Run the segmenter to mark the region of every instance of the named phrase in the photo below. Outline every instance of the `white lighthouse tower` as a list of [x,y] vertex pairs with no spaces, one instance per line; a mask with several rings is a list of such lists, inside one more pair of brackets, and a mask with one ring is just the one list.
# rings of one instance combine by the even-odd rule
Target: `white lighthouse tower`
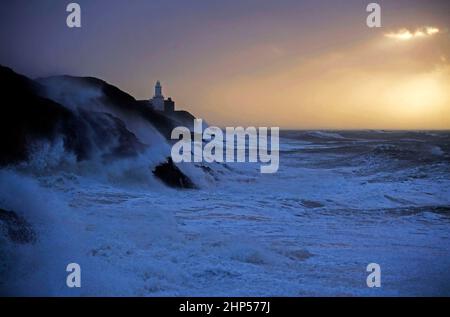
[[162,87],[159,80],[156,83],[155,88],[155,92],[154,96],[151,100],[152,106],[155,110],[162,111],[164,110],[164,97],[162,93]]

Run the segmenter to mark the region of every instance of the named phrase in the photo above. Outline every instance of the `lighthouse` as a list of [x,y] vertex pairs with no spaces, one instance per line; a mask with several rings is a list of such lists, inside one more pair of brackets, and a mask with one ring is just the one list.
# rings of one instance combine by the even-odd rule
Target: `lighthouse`
[[154,95],[152,99],[151,98],[151,103],[154,109],[159,111],[163,111],[164,109],[164,97],[162,93],[162,87],[160,82],[159,80],[156,82]]
[[162,86],[159,80],[158,80],[155,85],[154,91],[154,95],[149,101],[150,106],[155,110],[159,111],[163,111],[167,113],[171,113],[175,111],[175,102],[169,97],[166,101],[165,99],[162,92]]

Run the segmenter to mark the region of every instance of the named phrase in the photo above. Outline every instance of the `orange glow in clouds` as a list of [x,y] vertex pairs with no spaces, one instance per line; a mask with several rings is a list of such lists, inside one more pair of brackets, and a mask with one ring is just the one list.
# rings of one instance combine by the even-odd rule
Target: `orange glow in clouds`
[[424,37],[428,37],[436,34],[440,31],[438,28],[434,27],[424,27],[416,29],[414,32],[404,28],[396,32],[392,32],[385,34],[386,37],[398,40],[406,41],[409,40],[416,38]]
[[[271,125],[285,128],[326,129],[450,129],[450,76],[449,51],[450,43],[445,34],[436,27],[421,27],[413,32],[403,29],[397,32],[374,37],[368,41],[345,47],[334,48],[319,55],[304,57],[294,57],[277,64],[240,74],[230,79],[216,80],[214,84],[203,97],[202,103],[209,106],[200,110],[200,114],[208,112],[208,121],[220,125],[233,121],[241,125]],[[408,41],[408,45],[393,45],[392,39],[399,41]],[[414,41],[419,38],[428,38],[428,41]]]

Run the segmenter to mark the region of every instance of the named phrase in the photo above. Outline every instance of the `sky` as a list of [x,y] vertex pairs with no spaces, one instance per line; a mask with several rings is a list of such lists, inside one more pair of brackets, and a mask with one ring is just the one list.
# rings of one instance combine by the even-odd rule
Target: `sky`
[[276,126],[286,129],[450,129],[450,0],[396,0],[374,1],[381,5],[381,28],[368,28],[366,6],[373,1],[353,0],[153,0],[80,0],[82,28],[66,27],[66,7],[71,1],[57,0],[3,0],[0,11],[0,63],[32,78],[63,74],[99,77],[140,99],[152,98],[155,80],[162,81],[164,95],[175,100],[177,108],[187,110],[212,125],[225,126]]

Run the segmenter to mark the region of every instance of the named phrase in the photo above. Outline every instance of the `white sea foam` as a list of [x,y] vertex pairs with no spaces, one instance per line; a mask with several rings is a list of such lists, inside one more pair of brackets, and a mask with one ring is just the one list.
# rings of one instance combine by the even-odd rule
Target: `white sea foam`
[[[35,244],[17,245],[2,237],[0,250],[4,267],[1,289],[3,293],[18,295],[126,295],[149,296],[182,295],[188,296],[237,295],[449,295],[450,291],[447,284],[450,253],[444,241],[450,240],[450,227],[444,206],[450,206],[450,182],[444,171],[431,169],[424,178],[409,178],[410,169],[359,177],[354,171],[355,167],[309,168],[309,160],[327,160],[326,154],[299,162],[300,153],[282,154],[279,173],[272,175],[260,175],[257,166],[247,163],[229,165],[209,164],[209,173],[192,163],[180,166],[196,183],[202,183],[201,189],[184,191],[169,189],[153,177],[150,167],[158,162],[162,154],[146,153],[134,158],[122,159],[102,165],[101,161],[77,162],[67,161],[60,170],[61,146],[54,148],[43,146],[41,156],[35,155],[35,166],[52,172],[34,173],[27,169],[12,168],[0,171],[0,208],[17,212],[31,223],[39,238]],[[366,265],[372,262],[378,262],[382,268],[383,288],[375,290],[365,287]],[[82,270],[82,289],[68,289],[65,285],[66,265],[72,262],[80,263]],[[52,156],[48,164],[41,163]]]

